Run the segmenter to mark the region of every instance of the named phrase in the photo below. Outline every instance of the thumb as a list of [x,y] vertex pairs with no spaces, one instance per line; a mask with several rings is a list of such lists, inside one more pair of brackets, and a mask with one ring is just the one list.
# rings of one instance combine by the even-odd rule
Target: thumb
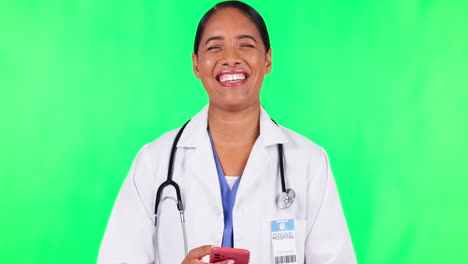
[[188,256],[192,257],[190,258],[195,258],[199,259],[205,256],[205,255],[209,255],[211,251],[212,246],[210,245],[207,245],[192,249],[189,253]]
[[228,260],[226,260],[214,263],[215,264],[233,264],[236,262],[234,260],[230,259]]

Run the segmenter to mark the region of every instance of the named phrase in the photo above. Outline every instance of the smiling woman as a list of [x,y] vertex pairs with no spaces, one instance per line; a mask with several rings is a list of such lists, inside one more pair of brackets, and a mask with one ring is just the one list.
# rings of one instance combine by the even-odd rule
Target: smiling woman
[[[115,203],[100,250],[98,263],[203,263],[203,257],[211,253],[212,246],[247,249],[250,253],[250,263],[356,263],[353,248],[334,181],[325,151],[307,139],[275,123],[260,105],[260,91],[265,75],[271,72],[272,57],[268,33],[262,17],[249,5],[235,0],[217,4],[205,14],[198,26],[192,58],[194,74],[202,83],[209,97],[209,105],[181,128],[167,133],[156,140],[144,146],[138,155]],[[215,263],[243,263],[233,255]]]
[[[195,75],[201,80],[210,98],[210,105],[227,110],[240,110],[252,107],[259,108],[260,89],[265,75],[271,72],[271,50],[269,46],[268,35],[265,24],[259,15],[255,16],[255,12],[250,12],[251,16],[243,10],[229,5],[230,2],[224,2],[208,12],[201,22],[197,31],[195,48],[192,58]],[[241,6],[241,2],[234,2],[233,6]]]

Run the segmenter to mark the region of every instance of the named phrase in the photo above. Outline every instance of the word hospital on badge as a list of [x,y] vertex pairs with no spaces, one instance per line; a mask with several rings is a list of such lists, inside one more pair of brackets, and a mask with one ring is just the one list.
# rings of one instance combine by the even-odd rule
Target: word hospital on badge
[[274,264],[297,264],[296,259],[296,245],[295,232],[294,219],[285,219],[281,220],[275,220],[271,221],[271,236],[273,248],[274,260]]

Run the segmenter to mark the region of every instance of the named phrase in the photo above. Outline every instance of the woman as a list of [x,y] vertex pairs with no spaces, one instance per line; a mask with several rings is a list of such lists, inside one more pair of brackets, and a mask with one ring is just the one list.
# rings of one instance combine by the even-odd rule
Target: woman
[[[210,253],[211,245],[247,249],[251,252],[250,263],[356,263],[355,256],[326,154],[322,149],[307,139],[273,122],[261,106],[259,97],[264,75],[271,71],[272,63],[268,33],[262,17],[251,7],[241,2],[229,1],[220,3],[206,13],[198,26],[192,58],[194,74],[201,81],[209,96],[209,105],[187,123],[184,128],[169,132],[153,142],[144,146],[138,155],[115,203],[100,250],[98,263],[206,263],[201,259]],[[155,202],[158,187],[166,180],[169,171],[173,171],[172,179],[179,185],[184,209],[185,223],[181,225],[175,188],[168,187],[161,191],[159,199]],[[278,196],[284,189],[281,180],[282,159],[284,163],[285,186],[294,190],[296,197]],[[178,140],[174,152],[173,169],[169,169],[169,155],[176,136]],[[272,227],[277,225],[290,235],[279,237],[277,231]],[[184,242],[190,251],[187,255],[184,251]],[[157,203],[157,219],[153,212]]]

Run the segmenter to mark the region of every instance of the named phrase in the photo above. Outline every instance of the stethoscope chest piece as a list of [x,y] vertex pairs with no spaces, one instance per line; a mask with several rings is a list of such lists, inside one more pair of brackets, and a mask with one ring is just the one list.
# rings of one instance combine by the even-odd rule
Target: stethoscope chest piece
[[283,192],[277,196],[277,204],[278,208],[283,209],[289,208],[294,202],[295,200],[295,194],[294,190],[288,188],[286,191],[287,192]]

